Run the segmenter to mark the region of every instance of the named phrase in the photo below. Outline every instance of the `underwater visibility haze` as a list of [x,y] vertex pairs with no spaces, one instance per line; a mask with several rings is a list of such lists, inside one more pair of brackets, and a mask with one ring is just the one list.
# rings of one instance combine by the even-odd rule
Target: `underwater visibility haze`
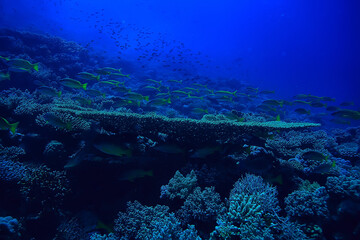
[[174,1],[116,0],[91,1],[77,0],[0,0],[0,239],[62,240],[195,239],[295,240],[299,239],[330,240],[360,239],[360,24],[360,4],[356,1],[215,0]]

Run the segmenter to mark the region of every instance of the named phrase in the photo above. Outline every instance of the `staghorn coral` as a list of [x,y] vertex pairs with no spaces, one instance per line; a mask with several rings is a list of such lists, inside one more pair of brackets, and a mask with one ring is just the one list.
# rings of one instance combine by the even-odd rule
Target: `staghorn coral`
[[264,183],[262,177],[251,174],[246,174],[244,178],[240,179],[234,184],[234,188],[231,190],[230,197],[235,195],[244,193],[248,195],[258,195],[257,199],[264,210],[264,211],[269,213],[278,212],[280,209],[278,205],[278,201],[276,197],[277,196],[277,192],[276,188],[267,183]]
[[166,185],[161,186],[161,198],[165,197],[171,199],[178,197],[182,199],[186,199],[193,191],[197,185],[197,179],[196,175],[194,171],[192,171],[188,174],[186,176],[182,175],[179,171],[176,171],[174,177],[170,179],[168,184]]
[[277,217],[278,222],[273,223],[272,227],[274,231],[280,232],[277,239],[286,240],[297,240],[301,239],[304,240],[308,239],[308,238],[302,229],[303,225],[301,225],[295,222],[291,222],[289,217],[283,218],[285,217]]
[[277,192],[275,188],[269,185],[264,183],[262,178],[254,175],[247,174],[244,178],[238,180],[235,184],[230,194],[228,210],[225,214],[219,216],[215,230],[211,235],[211,239],[215,239],[219,238],[224,239],[232,239],[236,236],[242,239],[275,239],[268,224],[269,220],[271,222],[275,221],[274,216],[280,210],[276,196]]

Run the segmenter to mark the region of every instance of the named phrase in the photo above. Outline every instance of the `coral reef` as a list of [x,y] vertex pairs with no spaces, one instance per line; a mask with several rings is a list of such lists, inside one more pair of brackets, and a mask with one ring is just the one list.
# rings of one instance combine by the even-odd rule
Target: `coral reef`
[[115,231],[119,238],[120,239],[191,239],[197,239],[196,229],[190,227],[185,230],[181,229],[180,222],[173,213],[169,213],[169,207],[158,205],[154,207],[149,207],[141,205],[138,201],[134,202],[129,202],[126,213],[120,212],[115,222]]
[[179,171],[176,171],[174,177],[170,179],[169,183],[166,185],[161,186],[161,198],[166,197],[170,199],[174,199],[174,198],[178,197],[182,199],[186,199],[193,191],[197,185],[197,179],[196,175],[194,171],[192,171],[188,174],[186,176],[182,175]]
[[266,140],[267,145],[282,158],[288,159],[302,153],[302,151],[312,149],[310,150],[315,150],[321,152],[325,154],[330,154],[325,148],[336,146],[336,143],[334,139],[328,136],[326,132],[322,130],[318,130],[320,131],[308,132],[294,131],[284,132],[279,136],[272,138]]
[[203,221],[208,221],[215,220],[217,216],[225,210],[219,194],[215,192],[215,187],[207,187],[202,192],[200,187],[196,187],[192,193],[188,195],[183,205],[179,211],[178,215],[187,222],[192,219]]
[[20,239],[21,236],[20,231],[20,224],[18,220],[17,219],[10,216],[6,216],[8,217],[0,217],[0,235],[1,239],[7,240],[8,239]]
[[313,220],[321,218],[328,217],[329,213],[327,205],[327,201],[329,197],[325,187],[319,187],[313,190],[297,190],[291,193],[285,198],[285,202],[286,206],[285,209],[289,216],[296,218],[309,217]]
[[238,180],[235,184],[230,194],[227,213],[219,216],[215,230],[212,234],[212,237],[219,237],[222,239],[232,239],[233,236],[241,237],[241,239],[275,239],[267,222],[269,221],[273,221],[274,214],[280,210],[276,196],[277,192],[275,188],[269,185],[264,183],[262,178],[254,175],[247,174],[244,178]]

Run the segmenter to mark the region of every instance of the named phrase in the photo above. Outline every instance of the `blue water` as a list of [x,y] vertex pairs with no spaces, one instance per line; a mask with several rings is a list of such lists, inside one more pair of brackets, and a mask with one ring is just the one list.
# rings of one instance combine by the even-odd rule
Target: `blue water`
[[360,240],[360,14],[360,1],[291,0],[192,0],[104,0],[100,1],[68,0],[0,0],[0,239],[67,240],[194,239],[299,240]]
[[[275,89],[282,96],[290,97],[300,93],[334,97],[343,101],[359,101],[358,95],[360,72],[358,65],[360,53],[359,40],[360,19],[358,13],[359,5],[357,1],[340,2],[336,1],[233,1],[116,1],[105,0],[100,2],[92,1],[20,1],[2,0],[1,5],[1,24],[5,26],[52,34],[85,44],[94,39],[93,47],[98,50],[105,50],[109,53],[118,51],[111,37],[110,31],[120,31],[111,23],[132,24],[149,33],[149,42],[157,40],[159,32],[167,42],[177,41],[183,43],[186,48],[196,52],[201,52],[212,60],[205,72],[212,76],[232,77],[266,89]],[[104,30],[100,34],[93,26],[101,26]],[[134,40],[130,38],[128,44],[135,45]],[[130,49],[127,57],[135,56]],[[163,49],[159,44],[154,43],[155,48]],[[214,66],[220,66],[219,70],[214,70]],[[112,53],[104,56],[112,57]]]

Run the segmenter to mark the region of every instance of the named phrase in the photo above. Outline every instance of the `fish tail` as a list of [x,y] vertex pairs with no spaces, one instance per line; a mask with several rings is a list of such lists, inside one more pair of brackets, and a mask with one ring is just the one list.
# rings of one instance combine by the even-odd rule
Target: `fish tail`
[[39,70],[39,65],[38,67],[39,63],[36,63],[32,65],[34,70],[38,72]]
[[5,61],[9,61],[10,59],[9,58],[0,56],[0,59],[4,59]]
[[124,76],[130,79],[130,74],[128,74],[126,75]]
[[20,122],[15,122],[17,123],[9,124],[9,129],[12,134],[15,134],[17,127],[19,123]]
[[170,104],[171,104],[171,99],[169,97],[166,102]]
[[82,87],[85,91],[87,87],[87,85],[89,83],[84,83],[83,85],[82,83]]
[[149,101],[149,96],[144,96],[144,100]]
[[232,93],[236,98],[236,94],[238,90],[237,90]]
[[59,96],[57,97],[61,97],[62,91],[58,91],[57,95]]
[[147,171],[146,174],[147,176],[151,176],[152,178],[153,174],[153,171],[151,170]]
[[71,122],[67,122],[69,123],[66,123],[65,127],[67,130],[71,130],[72,129],[72,125]]
[[100,79],[100,75],[98,75],[97,77],[96,75],[96,80],[99,81]]

